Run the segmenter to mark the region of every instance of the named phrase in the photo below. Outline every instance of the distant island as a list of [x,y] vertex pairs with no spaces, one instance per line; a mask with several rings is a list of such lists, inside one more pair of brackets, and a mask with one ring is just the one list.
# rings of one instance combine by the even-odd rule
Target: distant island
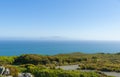
[[[107,53],[102,53],[90,54],[86,54],[77,52],[75,53],[63,54],[51,55],[47,55],[29,54],[25,54],[18,56],[0,56],[0,64],[1,66],[6,68],[10,70],[9,76],[10,75],[12,75],[14,77],[20,77],[18,76],[21,72],[22,74],[26,73],[29,73],[35,77],[111,77],[113,76],[108,76],[102,72],[115,72],[120,74],[120,53],[113,54]],[[78,68],[69,70],[65,70],[64,68],[61,68],[61,66],[68,66],[71,65],[78,65]],[[92,70],[90,71],[84,71],[86,70]],[[1,73],[1,77],[3,77],[4,73],[3,76]],[[22,77],[26,77],[28,76],[24,76]],[[7,76],[6,74],[5,76]]]

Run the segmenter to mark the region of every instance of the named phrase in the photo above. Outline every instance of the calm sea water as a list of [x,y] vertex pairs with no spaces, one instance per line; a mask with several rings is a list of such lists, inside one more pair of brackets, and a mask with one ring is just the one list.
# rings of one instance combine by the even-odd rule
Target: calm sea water
[[115,53],[120,52],[120,42],[114,42],[98,41],[0,41],[0,55],[10,56],[13,55],[30,54],[36,54],[51,55],[62,53],[69,53],[76,52],[91,53],[98,53],[102,52],[107,53]]

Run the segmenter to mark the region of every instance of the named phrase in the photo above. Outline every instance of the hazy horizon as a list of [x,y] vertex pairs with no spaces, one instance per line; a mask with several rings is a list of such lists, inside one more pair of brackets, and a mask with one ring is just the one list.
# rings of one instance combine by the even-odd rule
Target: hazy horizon
[[0,16],[0,40],[26,40],[74,40],[105,40],[110,41],[108,40],[115,41],[120,41],[120,15],[120,1],[118,0],[4,0],[0,1],[0,10],[1,8]]

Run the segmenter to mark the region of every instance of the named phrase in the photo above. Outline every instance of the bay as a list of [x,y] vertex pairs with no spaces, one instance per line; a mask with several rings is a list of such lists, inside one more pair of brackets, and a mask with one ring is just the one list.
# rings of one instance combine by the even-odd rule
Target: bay
[[46,40],[42,41],[43,40],[39,41],[24,41],[26,40],[22,41],[24,40],[20,41],[20,40],[18,41],[0,41],[0,55],[3,56],[11,56],[15,55],[28,54],[37,54],[48,55],[52,55],[64,53],[82,52],[83,53],[116,53],[120,52],[120,42],[118,41],[44,41]]

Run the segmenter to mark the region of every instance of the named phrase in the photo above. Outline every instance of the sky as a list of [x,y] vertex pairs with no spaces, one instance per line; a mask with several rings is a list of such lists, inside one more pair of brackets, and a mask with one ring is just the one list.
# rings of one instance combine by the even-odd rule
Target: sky
[[120,40],[120,0],[0,0],[0,39],[62,39],[81,40]]

